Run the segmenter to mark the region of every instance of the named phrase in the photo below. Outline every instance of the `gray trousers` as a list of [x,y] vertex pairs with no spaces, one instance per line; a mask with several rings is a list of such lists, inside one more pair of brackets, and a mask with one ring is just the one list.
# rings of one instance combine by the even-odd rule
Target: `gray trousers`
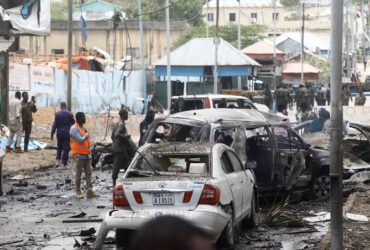
[[12,145],[14,137],[15,134],[16,136],[16,143],[15,147],[17,148],[21,146],[20,145],[22,137],[23,132],[22,123],[18,120],[14,121],[12,121],[8,126],[10,133],[8,138],[7,145],[9,147]]
[[86,185],[86,189],[90,191],[92,190],[92,176],[91,159],[82,159],[78,157],[77,156],[76,163],[77,161],[76,168],[76,173],[75,180],[76,192],[80,192],[81,190],[81,177],[83,171],[85,173]]

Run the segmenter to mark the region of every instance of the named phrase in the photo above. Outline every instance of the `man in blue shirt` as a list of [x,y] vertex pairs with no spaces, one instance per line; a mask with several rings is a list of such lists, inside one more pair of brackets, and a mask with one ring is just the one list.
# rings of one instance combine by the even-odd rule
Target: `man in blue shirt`
[[55,166],[58,167],[61,162],[63,166],[66,166],[68,162],[68,157],[70,149],[70,130],[71,126],[75,123],[75,121],[71,112],[67,110],[66,103],[62,101],[60,105],[61,110],[56,113],[51,133],[51,140],[53,140],[55,132],[57,133],[57,154],[56,158],[57,162]]

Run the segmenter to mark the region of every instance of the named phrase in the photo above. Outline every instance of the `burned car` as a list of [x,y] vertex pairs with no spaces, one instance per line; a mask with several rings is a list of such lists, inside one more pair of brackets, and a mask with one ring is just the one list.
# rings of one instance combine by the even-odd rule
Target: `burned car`
[[329,168],[329,155],[327,151],[311,148],[296,132],[286,125],[272,125],[262,114],[255,110],[210,109],[184,112],[171,115],[166,118],[155,121],[149,129],[144,138],[145,143],[158,143],[180,141],[205,142],[216,142],[223,143],[233,148],[242,162],[255,166],[254,170],[261,195],[280,190],[290,190],[294,187],[310,188],[316,197],[323,197],[329,194],[326,178]]
[[[343,174],[345,179],[349,178],[353,174],[357,172],[366,170],[370,170],[370,127],[368,126],[356,123],[347,123],[345,128],[346,132],[343,135],[343,166],[344,170]],[[312,120],[296,125],[294,128],[311,146],[318,149],[322,149],[329,150],[330,145],[330,137],[329,133],[325,131],[310,133],[308,129]]]
[[233,150],[224,144],[196,143],[167,143],[147,145],[140,148],[126,172],[113,191],[113,200],[114,210],[108,212],[103,221],[98,232],[95,243],[95,248],[100,250],[108,231],[116,229],[117,246],[120,247],[129,244],[129,236],[144,223],[153,218],[164,215],[170,215],[182,217],[207,232],[214,242],[218,240],[225,245],[232,245],[234,240],[234,228],[238,223],[243,221],[253,227],[255,223],[255,212],[257,197],[257,193],[254,176],[251,170],[244,167]]

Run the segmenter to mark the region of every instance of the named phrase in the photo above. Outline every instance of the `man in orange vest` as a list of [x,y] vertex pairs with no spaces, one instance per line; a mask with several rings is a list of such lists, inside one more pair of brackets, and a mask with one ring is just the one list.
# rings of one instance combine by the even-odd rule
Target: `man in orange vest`
[[81,179],[82,171],[84,171],[86,180],[87,191],[86,198],[92,198],[100,196],[92,190],[92,173],[91,162],[90,137],[87,131],[83,126],[86,122],[85,114],[82,112],[77,112],[75,116],[77,122],[71,127],[70,132],[71,140],[70,144],[71,148],[71,152],[77,161],[76,168],[75,184],[76,190],[76,198],[81,199],[84,197],[81,191]]

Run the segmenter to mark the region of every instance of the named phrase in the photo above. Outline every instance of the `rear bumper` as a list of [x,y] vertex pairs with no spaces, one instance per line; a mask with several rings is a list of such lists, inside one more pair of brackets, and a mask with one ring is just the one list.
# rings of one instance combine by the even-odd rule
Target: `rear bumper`
[[94,249],[101,249],[105,239],[109,231],[117,229],[138,230],[143,223],[160,216],[169,215],[181,217],[196,226],[202,229],[209,234],[213,241],[216,241],[230,219],[230,215],[224,212],[220,207],[205,205],[199,205],[194,211],[170,210],[143,210],[139,211],[125,210],[113,210],[107,213],[99,229],[94,245]]

